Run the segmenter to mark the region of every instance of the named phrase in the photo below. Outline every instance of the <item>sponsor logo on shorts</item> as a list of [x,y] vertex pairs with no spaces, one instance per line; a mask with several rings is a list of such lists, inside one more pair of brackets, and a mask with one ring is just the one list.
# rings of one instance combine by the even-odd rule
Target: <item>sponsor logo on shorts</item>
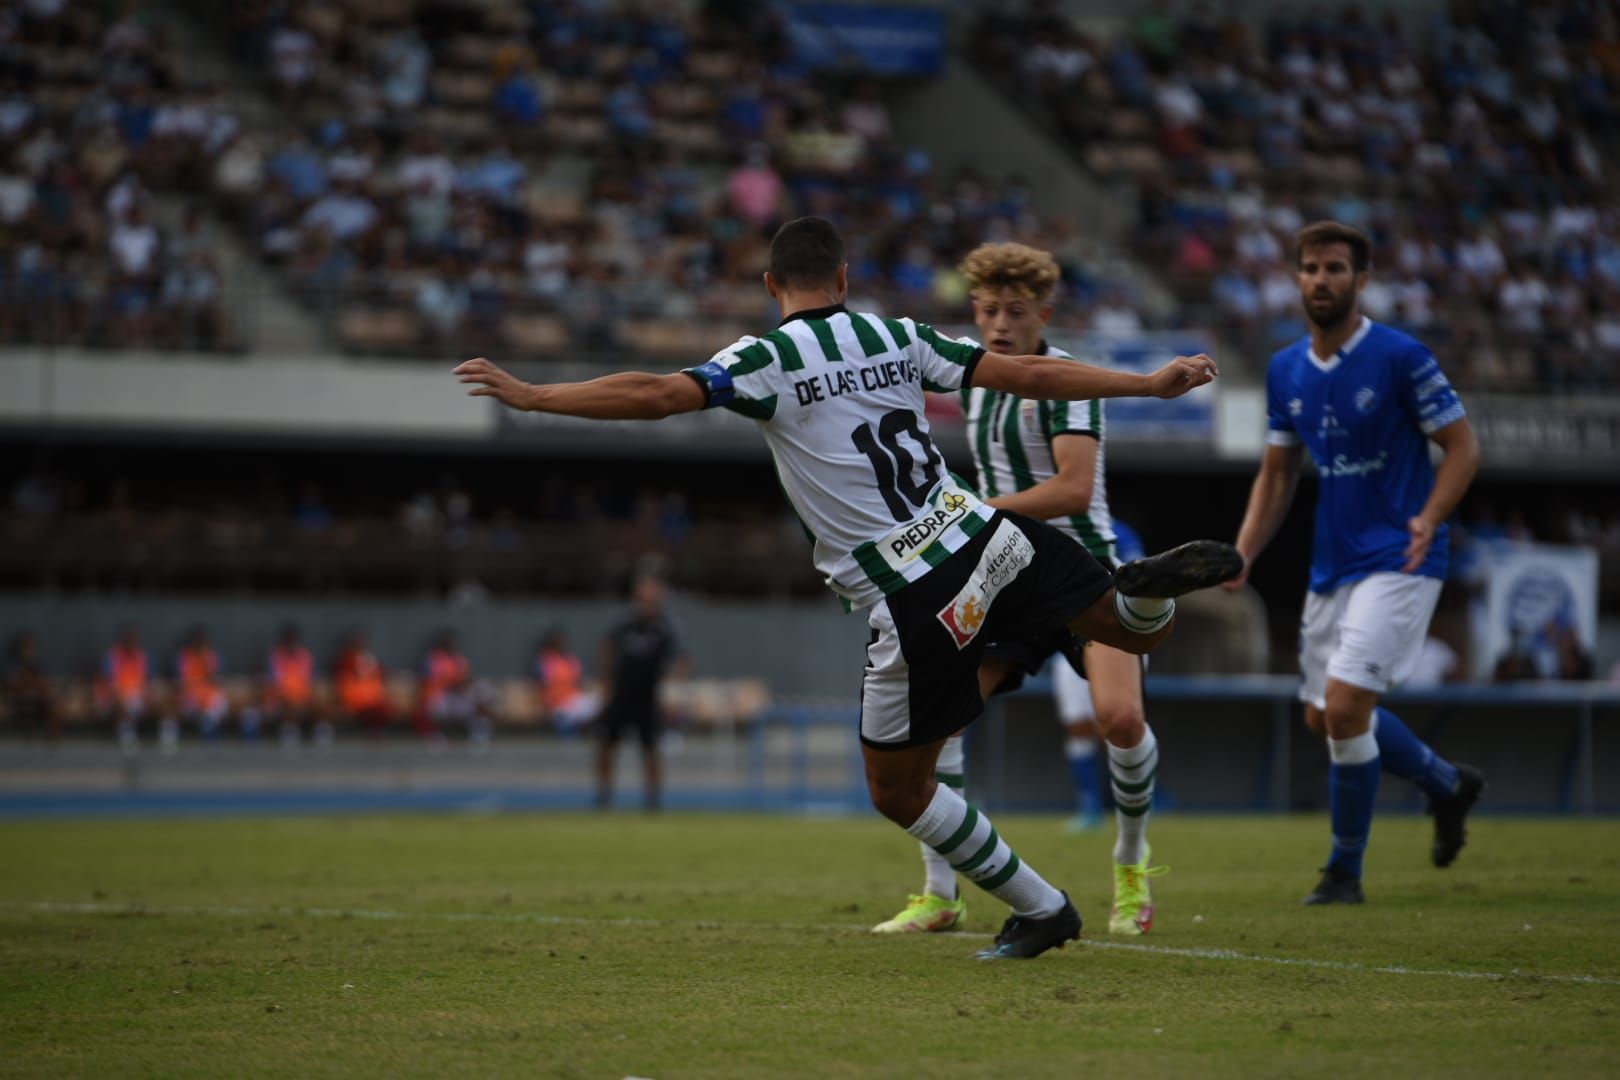
[[951,635],[958,649],[963,649],[977,636],[996,596],[1034,560],[1035,550],[1027,536],[1009,521],[1003,520],[990,540],[968,580],[952,600],[937,613],[937,618]]

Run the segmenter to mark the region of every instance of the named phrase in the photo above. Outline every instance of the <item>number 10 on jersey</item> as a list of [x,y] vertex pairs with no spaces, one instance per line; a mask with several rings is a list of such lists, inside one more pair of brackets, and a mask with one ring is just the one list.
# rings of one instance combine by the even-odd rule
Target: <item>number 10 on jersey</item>
[[[875,436],[871,423],[863,422],[850,433],[852,442],[870,461],[880,493],[896,522],[908,522],[925,503],[929,493],[940,479],[944,460],[923,430],[918,416],[913,410],[897,409],[884,415],[879,422]],[[907,434],[922,452],[921,477],[913,478],[918,465],[912,452],[898,440],[901,433]]]

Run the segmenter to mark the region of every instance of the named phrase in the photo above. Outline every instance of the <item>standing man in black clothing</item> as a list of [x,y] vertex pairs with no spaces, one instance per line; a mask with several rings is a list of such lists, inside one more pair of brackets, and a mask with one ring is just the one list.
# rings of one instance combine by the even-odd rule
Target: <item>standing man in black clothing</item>
[[647,575],[636,580],[632,593],[634,614],[612,630],[603,643],[601,670],[604,674],[606,701],[600,716],[600,738],[597,761],[597,808],[608,809],[612,801],[615,754],[619,740],[629,728],[636,730],[642,749],[645,809],[655,812],[659,807],[661,784],[659,745],[662,726],[659,686],[680,653],[675,636],[663,608],[664,587],[659,579]]

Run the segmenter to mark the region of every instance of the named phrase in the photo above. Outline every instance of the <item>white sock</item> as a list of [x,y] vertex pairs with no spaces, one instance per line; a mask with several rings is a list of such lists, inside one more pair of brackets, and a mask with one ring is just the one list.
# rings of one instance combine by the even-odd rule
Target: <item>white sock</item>
[[1140,634],[1153,634],[1166,625],[1173,617],[1175,609],[1175,600],[1167,598],[1129,597],[1115,590],[1115,607],[1120,623],[1127,629]]
[[1098,749],[1099,740],[1093,736],[1068,736],[1065,743],[1065,751],[1066,757],[1070,762],[1087,760],[1095,757]]
[[[956,872],[948,860],[926,843],[919,843],[925,869],[925,892],[950,900],[958,898]],[[947,786],[960,795],[965,783],[963,737],[959,734],[947,739],[936,762],[935,777],[939,784]]]
[[1376,738],[1372,730],[1343,740],[1328,737],[1327,741],[1331,762],[1343,765],[1353,765],[1362,764],[1377,759],[1379,754]]
[[944,856],[956,871],[1009,905],[1015,915],[1034,918],[1047,918],[1060,910],[1064,903],[1063,895],[1020,859],[997,833],[988,817],[969,805],[946,784],[939,784],[927,809],[906,831]]
[[1156,738],[1150,726],[1144,725],[1143,739],[1136,745],[1127,749],[1108,744],[1109,768],[1112,794],[1116,805],[1117,838],[1114,853],[1115,863],[1122,865],[1136,865],[1143,860],[1146,828],[1151,807],[1159,758]]

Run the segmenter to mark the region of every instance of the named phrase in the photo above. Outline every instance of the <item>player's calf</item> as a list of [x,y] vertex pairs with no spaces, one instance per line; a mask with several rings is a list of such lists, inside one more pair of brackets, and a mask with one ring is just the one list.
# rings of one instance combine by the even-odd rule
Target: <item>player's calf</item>
[[1009,905],[1013,912],[994,948],[980,954],[981,958],[1029,958],[1079,934],[1080,920],[1066,896],[1025,863],[999,835],[988,816],[968,804],[947,785],[938,784],[924,812],[906,830],[944,857],[955,871]]

